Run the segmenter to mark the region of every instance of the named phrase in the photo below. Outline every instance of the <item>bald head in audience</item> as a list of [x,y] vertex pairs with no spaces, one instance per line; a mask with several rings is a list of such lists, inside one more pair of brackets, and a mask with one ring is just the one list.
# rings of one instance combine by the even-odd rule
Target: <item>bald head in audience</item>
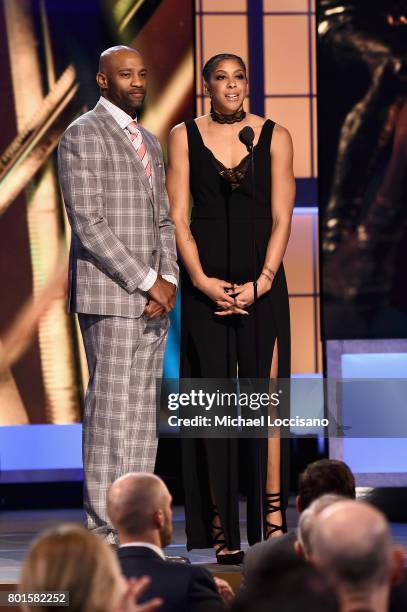
[[109,489],[107,500],[107,511],[111,521],[118,533],[121,544],[132,542],[146,542],[165,548],[172,540],[172,511],[171,506],[172,498],[164,482],[155,475],[146,473],[129,473],[115,481]]
[[312,529],[317,522],[316,517],[324,510],[335,503],[337,503],[346,499],[344,496],[332,494],[326,494],[313,501],[309,507],[300,514],[300,516],[297,531],[297,539],[294,545],[297,554],[304,557],[305,559],[309,559],[312,553],[311,538]]
[[403,570],[403,553],[393,545],[388,525],[385,516],[371,505],[363,502],[348,500],[335,503],[324,510],[316,517],[316,524],[311,533],[312,560],[319,566],[324,568],[337,583],[343,611],[347,612],[361,606],[374,612],[385,612],[388,608],[390,586],[402,580]]

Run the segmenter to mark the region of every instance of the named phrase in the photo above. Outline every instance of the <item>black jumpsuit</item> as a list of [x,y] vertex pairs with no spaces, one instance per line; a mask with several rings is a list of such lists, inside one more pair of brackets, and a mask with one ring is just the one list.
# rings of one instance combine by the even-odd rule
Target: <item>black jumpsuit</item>
[[[186,122],[188,139],[190,170],[190,185],[193,201],[190,230],[196,242],[203,271],[207,276],[240,283],[251,281],[253,277],[251,218],[252,195],[249,156],[244,157],[234,171],[234,184],[229,181],[227,170],[204,144],[196,122],[192,120]],[[181,378],[235,378],[238,366],[239,377],[256,377],[256,363],[253,316],[235,315],[219,317],[214,314],[217,305],[193,286],[186,271],[182,268],[181,334]],[[237,439],[191,439],[182,441],[187,543],[188,549],[212,547],[211,522],[212,497],[218,510],[227,546],[237,550],[240,546],[238,506],[238,440]],[[269,378],[274,345],[278,341],[278,377],[290,377],[290,326],[288,296],[284,269],[282,264],[276,274],[271,290],[257,301],[257,315],[259,331],[258,358],[260,378]],[[258,274],[262,269],[272,228],[271,205],[271,166],[270,147],[274,124],[271,120],[266,120],[254,149],[256,198],[255,219]],[[244,461],[249,463],[250,477],[247,484],[247,532],[250,545],[263,538],[261,527],[264,504],[262,492],[265,487],[267,456],[267,440],[251,439],[239,441],[246,444]],[[288,481],[288,440],[282,440],[281,475],[282,508],[286,508]],[[256,451],[260,446],[263,457],[263,473],[256,468]]]

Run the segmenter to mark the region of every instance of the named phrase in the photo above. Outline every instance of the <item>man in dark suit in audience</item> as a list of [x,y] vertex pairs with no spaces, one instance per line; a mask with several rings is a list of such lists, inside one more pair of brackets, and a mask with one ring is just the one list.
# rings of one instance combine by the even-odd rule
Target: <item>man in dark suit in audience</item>
[[[296,506],[299,514],[308,508],[313,501],[325,494],[334,494],[353,499],[355,498],[355,479],[349,467],[343,461],[323,459],[311,463],[299,477],[298,494],[296,500]],[[258,566],[258,565],[273,557],[279,558],[296,557],[294,545],[297,539],[297,532],[293,530],[287,534],[258,543],[246,550],[243,569],[244,581],[248,582]]]
[[270,562],[265,565],[261,564],[258,568],[255,578],[246,589],[239,592],[231,608],[231,612],[300,612],[304,611],[321,612],[340,612],[339,599],[332,582],[322,571],[298,556],[295,560],[281,559],[278,563]]
[[162,548],[170,544],[172,537],[172,522],[171,495],[162,480],[152,474],[144,473],[130,473],[115,481],[108,492],[107,512],[114,527],[118,533],[120,544],[118,554],[123,574],[127,577],[139,577],[147,574],[151,579],[151,584],[144,594],[145,601],[157,596],[163,598],[162,612],[222,612],[224,608],[215,583],[208,571],[201,567],[187,564],[166,561]]

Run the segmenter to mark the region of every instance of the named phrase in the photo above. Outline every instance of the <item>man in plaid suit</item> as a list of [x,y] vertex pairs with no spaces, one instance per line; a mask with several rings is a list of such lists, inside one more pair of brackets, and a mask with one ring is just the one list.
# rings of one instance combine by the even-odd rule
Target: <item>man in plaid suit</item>
[[84,499],[88,526],[106,538],[108,542],[116,543],[117,536],[106,515],[106,492],[111,483],[127,472],[153,472],[155,463],[157,441],[155,435],[155,380],[162,375],[163,356],[168,328],[168,313],[174,307],[178,277],[174,225],[170,219],[162,154],[157,138],[136,123],[136,111],[142,104],[146,91],[146,71],[142,57],[135,49],[119,46],[102,52],[97,80],[102,95],[95,108],[81,116],[68,127],[61,139],[58,153],[60,182],[72,233],[69,272],[69,311],[78,313],[90,374],[83,416],[83,455],[85,475]]

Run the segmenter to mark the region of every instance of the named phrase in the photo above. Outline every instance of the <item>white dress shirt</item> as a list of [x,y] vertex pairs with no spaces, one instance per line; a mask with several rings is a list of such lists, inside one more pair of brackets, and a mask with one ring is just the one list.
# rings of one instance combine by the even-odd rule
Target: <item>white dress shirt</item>
[[[124,130],[132,121],[136,120],[136,117],[132,117],[105,97],[101,96],[99,101],[104,107],[113,117],[120,127]],[[153,286],[157,279],[158,273],[151,267],[146,276],[138,286],[139,289],[146,292]],[[177,286],[177,281],[175,277],[171,275],[163,275],[163,278],[169,282]]]
[[164,553],[161,548],[153,544],[144,542],[140,542],[136,541],[137,542],[132,542],[120,545],[119,549],[120,548],[137,546],[138,547],[144,547],[148,548],[152,550],[157,554],[165,561],[165,557]]

